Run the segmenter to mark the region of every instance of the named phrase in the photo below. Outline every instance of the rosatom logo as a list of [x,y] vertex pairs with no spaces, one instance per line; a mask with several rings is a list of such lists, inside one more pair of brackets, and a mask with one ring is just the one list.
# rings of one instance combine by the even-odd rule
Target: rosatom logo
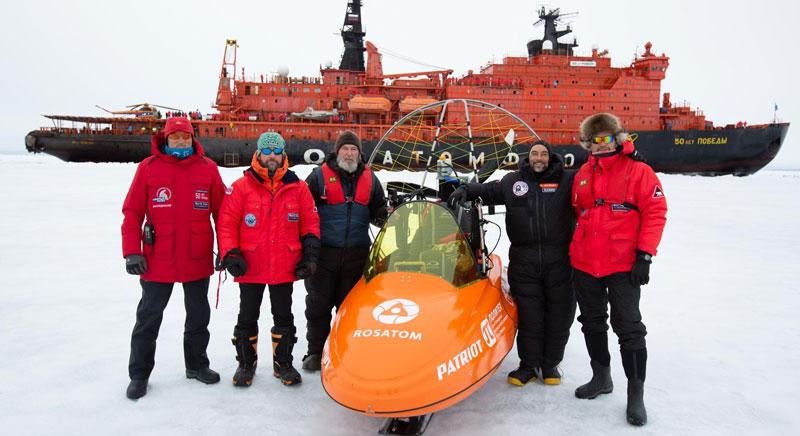
[[373,311],[373,318],[382,323],[392,325],[402,324],[413,320],[419,313],[419,306],[413,301],[405,299],[393,299],[384,302],[375,307]]

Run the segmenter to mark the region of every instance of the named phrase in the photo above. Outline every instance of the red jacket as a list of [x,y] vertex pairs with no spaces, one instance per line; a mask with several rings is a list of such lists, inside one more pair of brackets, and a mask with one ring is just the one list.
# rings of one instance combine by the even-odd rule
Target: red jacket
[[631,271],[635,261],[637,249],[655,256],[666,221],[667,204],[662,186],[654,171],[646,164],[629,157],[634,150],[633,143],[628,141],[624,145],[621,153],[609,157],[599,158],[591,155],[575,176],[572,191],[572,203],[577,215],[577,224],[570,247],[570,255],[572,267],[597,277],[603,277],[614,273]]
[[[201,145],[194,141],[195,153],[187,158],[180,160],[159,150],[158,146],[164,143],[163,135],[153,135],[151,155],[139,164],[123,205],[122,242],[123,257],[132,254],[143,254],[147,262],[147,271],[141,276],[144,280],[160,282],[187,282],[202,279],[213,274],[213,250],[214,238],[210,218],[212,214],[215,221],[225,192],[225,188],[216,164],[205,156]],[[155,245],[143,245],[142,224],[145,220],[155,226]]]
[[284,158],[284,166],[272,181],[266,180],[250,167],[227,191],[221,209],[217,228],[219,249],[222,257],[234,248],[240,248],[248,268],[246,274],[235,279],[235,282],[276,284],[296,281],[294,270],[302,255],[301,237],[311,233],[318,238],[320,234],[318,214],[311,194],[305,182],[300,180],[293,171],[286,169],[287,160]]

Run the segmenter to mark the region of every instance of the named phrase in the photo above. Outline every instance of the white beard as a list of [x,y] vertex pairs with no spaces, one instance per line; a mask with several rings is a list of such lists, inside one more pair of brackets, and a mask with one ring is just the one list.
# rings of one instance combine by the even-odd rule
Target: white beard
[[351,174],[355,172],[358,167],[358,162],[356,161],[351,161],[349,162],[344,160],[337,156],[337,164],[340,168],[346,172]]

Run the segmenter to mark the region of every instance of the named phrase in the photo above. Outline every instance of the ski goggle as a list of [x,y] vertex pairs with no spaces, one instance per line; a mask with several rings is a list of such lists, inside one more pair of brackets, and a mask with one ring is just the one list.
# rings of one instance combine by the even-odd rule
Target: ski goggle
[[265,148],[262,148],[259,152],[265,155],[270,155],[273,153],[277,155],[282,154],[283,152],[283,148],[281,147],[269,147]]
[[592,143],[597,144],[608,144],[613,143],[615,139],[614,135],[604,135],[602,136],[593,136],[592,139]]

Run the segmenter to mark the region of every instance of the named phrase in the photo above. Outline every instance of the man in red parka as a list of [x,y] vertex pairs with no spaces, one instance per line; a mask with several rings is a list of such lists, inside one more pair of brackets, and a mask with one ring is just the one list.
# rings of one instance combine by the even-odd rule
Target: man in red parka
[[613,114],[599,113],[586,118],[580,126],[581,143],[590,153],[588,160],[575,175],[572,191],[572,201],[578,219],[570,249],[571,263],[575,270],[574,283],[582,327],[593,373],[592,380],[576,389],[577,398],[590,399],[612,391],[607,331],[608,304],[611,308],[611,326],[618,337],[623,365],[628,380],[627,421],[633,425],[645,425],[647,417],[643,401],[643,386],[645,378],[647,353],[645,339],[646,331],[639,308],[641,286],[649,282],[649,266],[656,253],[666,221],[667,204],[662,186],[654,171],[636,155],[633,142],[628,139],[618,119]]
[[183,283],[186,314],[184,337],[184,354],[187,377],[209,384],[219,382],[219,375],[210,369],[206,350],[209,340],[208,328],[210,309],[207,296],[210,277],[213,273],[213,250],[214,238],[210,218],[216,220],[225,189],[216,164],[205,156],[200,143],[195,140],[191,123],[184,117],[175,117],[167,120],[164,130],[152,137],[152,155],[139,164],[123,206],[122,243],[127,272],[141,276],[142,296],[136,312],[136,323],[132,332],[129,374],[131,380],[126,393],[129,399],[138,399],[146,394],[147,382],[154,365],[156,341],[164,310],[170,297],[174,283]]
[[286,385],[301,384],[301,376],[292,365],[292,351],[296,338],[296,328],[291,310],[293,281],[311,276],[315,272],[320,249],[320,232],[319,219],[309,187],[288,166],[285,150],[285,140],[276,132],[266,132],[259,137],[250,168],[227,190],[220,213],[218,228],[219,253],[222,258],[219,268],[225,268],[235,277],[240,287],[240,309],[232,340],[237,352],[238,367],[233,378],[235,386],[247,387],[252,383],[257,363],[258,320],[265,287],[269,284],[269,295],[274,325],[271,330],[273,350],[273,374]]

